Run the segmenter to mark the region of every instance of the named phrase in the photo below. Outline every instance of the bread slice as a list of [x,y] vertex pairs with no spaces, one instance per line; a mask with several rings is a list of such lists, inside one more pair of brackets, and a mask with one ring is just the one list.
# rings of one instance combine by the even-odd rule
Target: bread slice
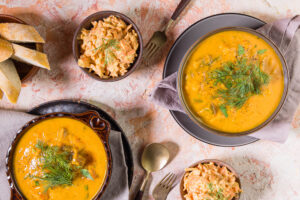
[[9,59],[0,63],[0,89],[4,92],[8,99],[11,103],[16,103],[18,99],[20,93],[21,87],[21,81],[18,74],[16,69],[11,59]]
[[0,101],[3,97],[3,93],[1,89],[0,90]]
[[43,39],[33,26],[23,24],[15,23],[0,23],[0,36],[5,39],[10,41],[22,43],[45,43],[44,39]]
[[11,43],[5,40],[1,39],[0,40],[0,62],[4,61],[11,57],[13,53],[13,49]]
[[34,50],[12,43],[13,48],[14,52],[12,56],[12,59],[14,59],[18,61],[30,64],[43,68],[50,70],[50,66],[47,57],[47,55],[38,51]]

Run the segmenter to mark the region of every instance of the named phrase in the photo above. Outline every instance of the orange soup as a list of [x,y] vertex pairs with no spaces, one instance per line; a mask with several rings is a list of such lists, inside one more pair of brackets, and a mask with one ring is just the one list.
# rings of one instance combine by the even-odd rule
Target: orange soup
[[95,196],[103,184],[106,176],[107,164],[107,158],[104,146],[102,142],[95,132],[88,126],[77,120],[65,117],[61,118],[57,117],[40,122],[28,130],[21,138],[16,147],[13,164],[14,170],[14,175],[18,186],[24,196],[29,200],[90,200]]
[[216,130],[231,133],[243,132],[254,128],[261,124],[269,118],[277,107],[280,102],[284,88],[284,78],[282,65],[278,56],[271,46],[262,39],[250,33],[242,31],[223,31],[210,36],[204,40],[195,48],[186,64],[183,73],[183,88],[184,98],[191,111],[204,123],[208,126]]

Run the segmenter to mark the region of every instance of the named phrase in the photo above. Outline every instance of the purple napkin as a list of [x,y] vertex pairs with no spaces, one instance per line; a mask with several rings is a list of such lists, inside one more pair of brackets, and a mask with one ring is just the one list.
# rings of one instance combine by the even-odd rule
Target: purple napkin
[[[292,129],[291,124],[294,114],[299,104],[300,96],[300,31],[297,31],[300,24],[300,16],[296,16],[292,18],[282,19],[265,25],[257,30],[262,33],[274,42],[278,46],[285,57],[288,65],[290,79],[290,83],[288,95],[286,101],[281,110],[273,121],[267,126],[251,135],[251,137],[283,143],[287,139],[290,129]],[[168,109],[181,112],[184,112],[179,99],[176,86],[177,76],[177,71],[163,80],[159,82],[152,92],[150,96],[151,101]]]

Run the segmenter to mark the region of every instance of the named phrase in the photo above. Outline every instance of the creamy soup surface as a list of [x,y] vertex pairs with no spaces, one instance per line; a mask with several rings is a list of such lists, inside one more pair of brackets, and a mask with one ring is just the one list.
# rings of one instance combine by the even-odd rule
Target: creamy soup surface
[[211,128],[225,132],[234,133],[246,131],[256,127],[262,123],[270,117],[280,102],[284,88],[284,76],[281,62],[276,53],[269,44],[262,39],[250,33],[242,31],[225,31],[214,34],[203,41],[195,48],[186,64],[184,71],[183,90],[185,101],[192,112],[202,121]]
[[83,123],[77,120],[69,118],[59,118],[57,117],[40,122],[28,130],[22,137],[18,143],[14,155],[14,174],[19,188],[24,195],[29,200],[90,200],[96,195],[105,180],[107,167],[107,158],[104,146],[100,139],[92,129]]

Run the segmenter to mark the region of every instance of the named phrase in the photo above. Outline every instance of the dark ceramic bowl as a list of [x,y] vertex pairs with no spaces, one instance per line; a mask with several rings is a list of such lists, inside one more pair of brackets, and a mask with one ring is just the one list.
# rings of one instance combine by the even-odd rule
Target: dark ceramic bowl
[[23,135],[31,128],[37,124],[43,121],[48,119],[65,117],[74,119],[80,121],[88,126],[98,135],[104,146],[106,153],[108,163],[106,175],[105,180],[95,197],[94,196],[93,200],[99,199],[104,192],[109,182],[111,176],[112,170],[112,158],[111,151],[109,146],[109,142],[110,124],[105,120],[101,118],[97,111],[88,111],[83,113],[78,114],[64,113],[52,113],[40,116],[30,121],[23,126],[17,133],[15,137],[8,150],[6,158],[6,167],[7,171],[6,171],[8,179],[11,189],[14,189],[22,199],[26,199],[19,188],[17,183],[14,177],[13,163],[14,153],[18,143]]
[[[22,82],[23,83],[31,78],[37,73],[40,68],[32,65],[13,60],[14,64]],[[0,23],[13,23],[28,24],[23,21],[13,16],[8,15],[0,14]],[[21,45],[26,47],[32,49],[42,52],[43,52],[43,44],[39,43],[22,43]]]
[[[241,184],[239,176],[237,173],[231,166],[224,162],[220,160],[214,159],[204,159],[206,160],[202,160],[188,167],[188,168],[192,168],[195,167],[200,164],[204,164],[212,162],[217,166],[221,166],[221,167],[225,166],[228,170],[234,174],[236,178],[236,180],[240,187],[241,189]],[[180,190],[181,198],[184,200],[185,200],[186,191],[184,191],[184,174],[181,180],[180,185]],[[239,196],[232,199],[233,200],[239,200],[240,198],[240,194],[237,195]]]
[[108,79],[101,78],[96,74],[93,72],[89,72],[89,69],[78,66],[81,69],[87,74],[91,77],[99,81],[108,82],[112,82],[117,81],[123,79],[128,76],[137,68],[140,63],[142,58],[143,48],[143,43],[142,36],[138,28],[134,22],[128,17],[118,12],[112,11],[100,11],[89,16],[82,22],[76,30],[76,31],[73,37],[72,50],[73,48],[73,55],[75,59],[76,63],[77,63],[80,56],[80,51],[81,47],[80,46],[82,43],[80,39],[79,38],[82,29],[84,28],[88,30],[92,28],[92,26],[91,22],[96,21],[98,21],[108,17],[112,15],[117,17],[123,20],[128,25],[132,24],[132,27],[136,32],[138,36],[139,47],[137,50],[137,56],[134,61],[128,69],[128,71],[122,76],[121,76],[114,78],[106,78]]
[[[288,92],[289,80],[289,74],[286,61],[283,55],[279,49],[272,41],[262,34],[252,29],[243,27],[227,27],[225,28],[221,28],[207,34],[202,37],[196,42],[192,45],[185,55],[181,62],[180,67],[178,73],[177,81],[178,95],[179,95],[181,104],[188,115],[190,119],[191,119],[200,127],[206,130],[211,133],[219,135],[232,137],[249,135],[259,130],[264,127],[272,121],[276,116],[281,109],[285,101]],[[236,133],[232,133],[220,131],[212,128],[208,126],[204,123],[193,113],[188,104],[185,98],[183,90],[184,70],[187,62],[194,51],[199,44],[207,38],[217,33],[225,31],[230,31],[228,30],[244,31],[252,34],[262,39],[266,42],[273,48],[277,55],[280,59],[283,69],[284,79],[284,90],[280,101],[277,107],[270,117],[265,121],[256,127],[252,129],[245,131]]]

